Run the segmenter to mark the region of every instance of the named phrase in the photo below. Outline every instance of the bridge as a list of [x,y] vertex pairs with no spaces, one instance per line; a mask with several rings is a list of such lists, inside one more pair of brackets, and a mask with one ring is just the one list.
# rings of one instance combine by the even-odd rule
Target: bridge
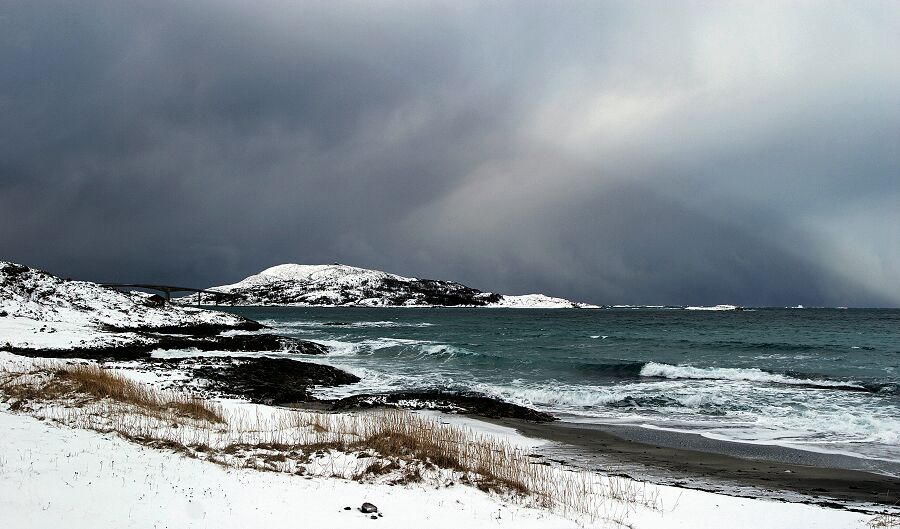
[[240,296],[236,294],[227,293],[189,287],[148,284],[126,283],[101,283],[101,286],[119,289],[120,288],[138,288],[156,291],[163,293],[167,302],[171,302],[171,294],[174,292],[197,292],[197,306],[201,306],[201,293],[213,295],[215,304],[218,305],[220,301],[225,298],[239,298]]

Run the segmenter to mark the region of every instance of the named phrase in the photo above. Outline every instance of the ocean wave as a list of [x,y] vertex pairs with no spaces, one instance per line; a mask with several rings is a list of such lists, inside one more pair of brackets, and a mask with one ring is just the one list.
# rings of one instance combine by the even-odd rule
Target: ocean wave
[[357,342],[316,339],[311,341],[327,346],[329,350],[328,356],[368,356],[385,349],[401,349],[395,354],[420,358],[425,357],[444,357],[448,359],[460,356],[482,356],[482,354],[458,346],[436,343],[431,341],[399,338],[376,338]]
[[444,357],[452,358],[456,356],[476,356],[480,354],[460,347],[444,344],[434,344],[419,347],[419,348],[425,356]]
[[742,381],[793,385],[837,389],[847,389],[857,391],[871,391],[867,387],[855,382],[850,382],[804,378],[796,378],[783,374],[773,373],[756,368],[727,368],[719,367],[703,368],[681,365],[674,365],[652,362],[648,362],[640,369],[640,375],[644,377],[652,377],[672,379],[715,380]]
[[811,351],[827,349],[843,349],[843,347],[831,344],[820,345],[776,342],[753,342],[737,340],[721,340],[709,343],[714,347],[729,348],[733,348],[745,350],[762,350],[766,351],[775,350],[782,352],[786,352]]
[[646,364],[644,362],[622,361],[613,361],[609,362],[593,362],[581,363],[576,366],[578,371],[582,373],[589,373],[592,375],[599,375],[605,378],[631,378],[640,376],[642,370]]
[[353,322],[334,321],[330,322],[325,322],[317,324],[320,326],[339,326],[355,328],[399,328],[404,327],[421,328],[434,326],[434,323],[424,322],[407,322],[385,321],[359,321]]

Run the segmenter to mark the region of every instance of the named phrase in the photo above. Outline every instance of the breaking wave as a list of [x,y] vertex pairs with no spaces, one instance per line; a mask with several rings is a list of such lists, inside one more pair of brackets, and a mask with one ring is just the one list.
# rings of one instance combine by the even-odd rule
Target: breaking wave
[[829,380],[804,378],[795,378],[787,375],[769,372],[756,368],[725,368],[721,367],[701,368],[692,366],[674,365],[652,362],[645,363],[640,371],[640,376],[673,379],[719,380],[756,382],[836,389],[841,389],[859,391],[871,391],[871,389],[859,383]]
[[424,322],[407,322],[385,321],[358,321],[354,322],[333,321],[316,324],[319,326],[333,326],[357,328],[398,328],[402,327],[421,328],[434,326],[434,323]]

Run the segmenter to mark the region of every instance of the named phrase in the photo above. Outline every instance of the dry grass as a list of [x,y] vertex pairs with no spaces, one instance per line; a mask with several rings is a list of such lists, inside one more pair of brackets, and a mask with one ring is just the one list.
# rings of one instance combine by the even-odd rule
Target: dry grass
[[0,371],[0,391],[12,409],[75,427],[118,433],[131,440],[232,467],[247,468],[312,476],[326,476],[402,485],[427,481],[439,486],[458,482],[470,484],[482,490],[546,507],[568,516],[592,522],[601,517],[622,525],[631,511],[640,507],[661,509],[655,489],[628,479],[604,476],[590,472],[538,464],[523,451],[496,437],[479,435],[466,428],[440,423],[417,414],[397,410],[357,413],[326,414],[248,405],[227,408],[187,395],[161,391],[92,365],[66,365],[51,364],[20,372]]
[[900,529],[900,514],[896,513],[897,512],[891,513],[886,512],[873,517],[868,523],[868,527],[875,529]]
[[30,401],[50,401],[68,399],[78,406],[95,399],[109,399],[115,402],[138,407],[146,412],[161,417],[173,416],[217,423],[224,423],[221,407],[191,395],[175,392],[161,392],[147,385],[141,384],[112,371],[103,369],[95,364],[61,365],[48,364],[44,367],[22,372],[0,371],[0,390],[9,398],[16,399],[11,407],[18,408]]

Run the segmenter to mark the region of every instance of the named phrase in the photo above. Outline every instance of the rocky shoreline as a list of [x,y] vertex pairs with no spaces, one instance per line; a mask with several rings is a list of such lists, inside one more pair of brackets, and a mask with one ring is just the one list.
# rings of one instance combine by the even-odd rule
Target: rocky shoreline
[[[342,386],[359,382],[360,377],[328,365],[265,355],[269,353],[321,356],[328,354],[327,346],[313,342],[269,333],[210,335],[207,328],[194,335],[189,334],[195,329],[185,328],[182,334],[163,334],[157,329],[131,329],[122,332],[137,332],[150,339],[145,343],[60,349],[3,346],[3,350],[25,357],[74,360],[81,359],[103,363],[116,362],[131,364],[118,367],[159,373],[180,372],[186,375],[185,379],[171,384],[182,389],[199,390],[208,396],[246,399],[251,402],[269,405],[314,407],[319,410],[337,412],[359,409],[390,408],[417,410],[425,409],[497,419],[515,419],[540,423],[556,421],[556,416],[474,392],[451,392],[432,389],[373,394],[362,394],[339,399],[319,399],[312,394],[313,388]],[[237,353],[262,353],[262,356],[192,356],[181,358],[155,358],[152,353],[159,350],[210,351]]]
[[159,335],[145,334],[153,339],[146,343],[138,343],[122,345],[79,347],[67,349],[32,348],[5,346],[1,349],[23,356],[31,357],[72,359],[76,358],[100,361],[114,361],[147,360],[151,359],[151,352],[157,350],[187,350],[237,352],[277,352],[314,355],[325,355],[328,347],[312,342],[271,334],[242,334],[222,336]]
[[185,376],[172,382],[170,387],[202,393],[208,397],[237,398],[260,404],[308,408],[319,411],[340,412],[358,410],[390,408],[412,410],[430,410],[495,419],[513,419],[537,423],[557,421],[556,416],[474,392],[454,392],[438,390],[399,391],[391,393],[363,394],[337,399],[323,399],[313,395],[314,388],[328,388],[349,385],[361,381],[358,376],[328,365],[281,357],[264,356],[194,356],[182,358],[145,358],[126,368],[163,374],[177,372]]
[[559,420],[552,415],[523,406],[507,402],[475,392],[454,392],[435,390],[421,390],[386,393],[356,395],[331,402],[330,409],[336,411],[352,409],[383,408],[426,409],[450,413],[456,413],[498,419],[503,418],[516,419],[539,423],[544,423]]
[[[313,342],[266,332],[263,324],[234,314],[149,301],[142,294],[122,292],[94,283],[60,278],[46,272],[15,263],[0,262],[0,350],[27,357],[118,362],[117,368],[153,371],[176,386],[180,384],[207,394],[245,399],[263,404],[288,405],[316,403],[322,409],[334,411],[378,407],[418,409],[424,408],[496,418],[512,418],[543,422],[553,420],[553,416],[479,394],[436,391],[411,391],[393,394],[361,395],[339,400],[320,400],[311,393],[314,388],[340,386],[359,382],[359,377],[335,367],[282,357],[286,355],[320,356],[329,353],[326,346]],[[458,304],[462,300],[451,296],[481,294],[460,285],[410,280],[428,303]],[[158,351],[240,353],[232,356],[214,355],[174,359],[159,358]],[[403,291],[410,286],[394,276],[383,274],[377,276],[394,290]],[[352,269],[356,275],[370,273],[361,269]]]

